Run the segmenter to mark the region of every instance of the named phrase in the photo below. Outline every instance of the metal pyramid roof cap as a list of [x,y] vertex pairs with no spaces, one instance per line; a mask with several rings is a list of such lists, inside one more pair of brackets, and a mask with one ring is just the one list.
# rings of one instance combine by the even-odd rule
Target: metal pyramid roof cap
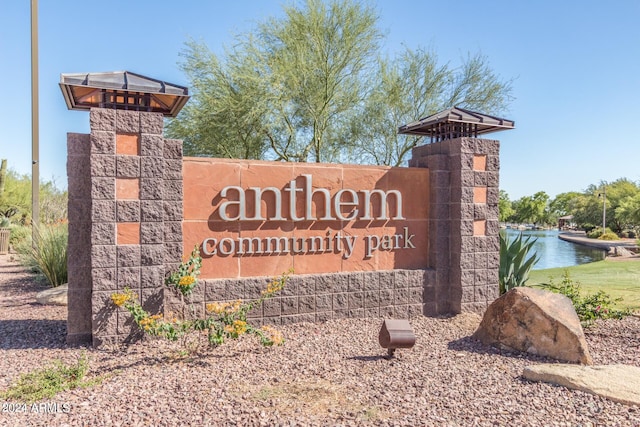
[[[141,111],[150,111],[161,112],[166,116],[176,116],[189,98],[187,87],[166,82],[128,71],[116,71],[112,72],[80,73],[67,73],[61,74],[60,86],[69,109],[87,110],[94,107],[133,109]],[[105,93],[115,94],[123,96],[133,93],[139,96],[130,103],[119,103],[114,97],[110,103]],[[151,101],[145,103],[142,95],[150,95]]]
[[469,125],[461,127],[466,130],[461,133],[470,133],[458,136],[474,136],[487,133],[514,128],[515,122],[510,120],[476,112],[457,107],[453,107],[423,118],[415,122],[402,126],[398,128],[398,133],[403,134],[434,136],[440,133],[443,124],[452,124],[457,123]]

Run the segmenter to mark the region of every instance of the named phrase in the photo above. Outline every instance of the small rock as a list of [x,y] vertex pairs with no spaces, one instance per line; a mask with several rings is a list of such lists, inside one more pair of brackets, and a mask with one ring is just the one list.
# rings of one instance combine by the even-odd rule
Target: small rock
[[593,364],[579,319],[571,302],[566,296],[538,289],[525,287],[517,287],[506,293],[492,303],[487,309],[480,325],[472,337],[486,344],[553,358],[565,361],[589,365]]
[[36,294],[36,302],[43,305],[59,305],[66,306],[67,302],[68,284],[63,284],[63,285],[53,288],[42,291]]
[[601,396],[622,404],[640,406],[640,367],[624,365],[581,366],[561,364],[542,364],[526,367],[523,373],[524,378],[533,381],[541,381],[559,385]]

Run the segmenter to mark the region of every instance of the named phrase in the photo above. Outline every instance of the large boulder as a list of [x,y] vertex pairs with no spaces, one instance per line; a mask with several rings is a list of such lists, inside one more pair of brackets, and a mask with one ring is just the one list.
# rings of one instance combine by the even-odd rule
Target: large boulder
[[66,306],[67,304],[68,284],[63,284],[63,285],[42,291],[36,294],[36,302],[45,305],[61,305]]
[[506,293],[496,300],[488,307],[480,324],[473,337],[488,345],[550,357],[559,360],[589,365],[593,364],[579,319],[571,302],[566,296],[538,289],[525,287],[517,287]]

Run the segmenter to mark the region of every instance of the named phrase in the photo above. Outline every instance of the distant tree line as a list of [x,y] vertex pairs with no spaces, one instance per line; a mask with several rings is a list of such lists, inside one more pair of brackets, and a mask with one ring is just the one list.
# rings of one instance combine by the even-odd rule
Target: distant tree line
[[[0,164],[0,218],[5,217],[15,224],[30,225],[32,218],[32,192],[31,177],[26,174],[20,174],[8,167],[6,159],[1,159]],[[40,181],[40,222],[47,224],[63,221],[67,219],[67,191],[59,189],[54,181]]]
[[602,227],[603,211],[606,212],[606,227],[619,234],[631,230],[637,235],[640,230],[640,184],[625,178],[621,178],[610,183],[591,184],[584,192],[573,192],[561,193],[552,199],[543,191],[511,201],[507,193],[501,189],[499,206],[501,222],[541,225],[557,225],[559,217],[572,215],[574,223],[580,228],[588,231],[596,227]]

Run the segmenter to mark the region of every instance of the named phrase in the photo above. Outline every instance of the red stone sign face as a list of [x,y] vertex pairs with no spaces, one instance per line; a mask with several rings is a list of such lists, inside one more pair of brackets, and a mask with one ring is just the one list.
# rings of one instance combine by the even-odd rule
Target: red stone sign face
[[213,159],[185,158],[183,165],[184,191],[184,251],[189,253],[195,244],[200,246],[204,256],[201,278],[228,278],[276,275],[293,268],[296,274],[423,268],[427,267],[427,224],[429,193],[429,173],[428,169],[364,166],[268,162]]

